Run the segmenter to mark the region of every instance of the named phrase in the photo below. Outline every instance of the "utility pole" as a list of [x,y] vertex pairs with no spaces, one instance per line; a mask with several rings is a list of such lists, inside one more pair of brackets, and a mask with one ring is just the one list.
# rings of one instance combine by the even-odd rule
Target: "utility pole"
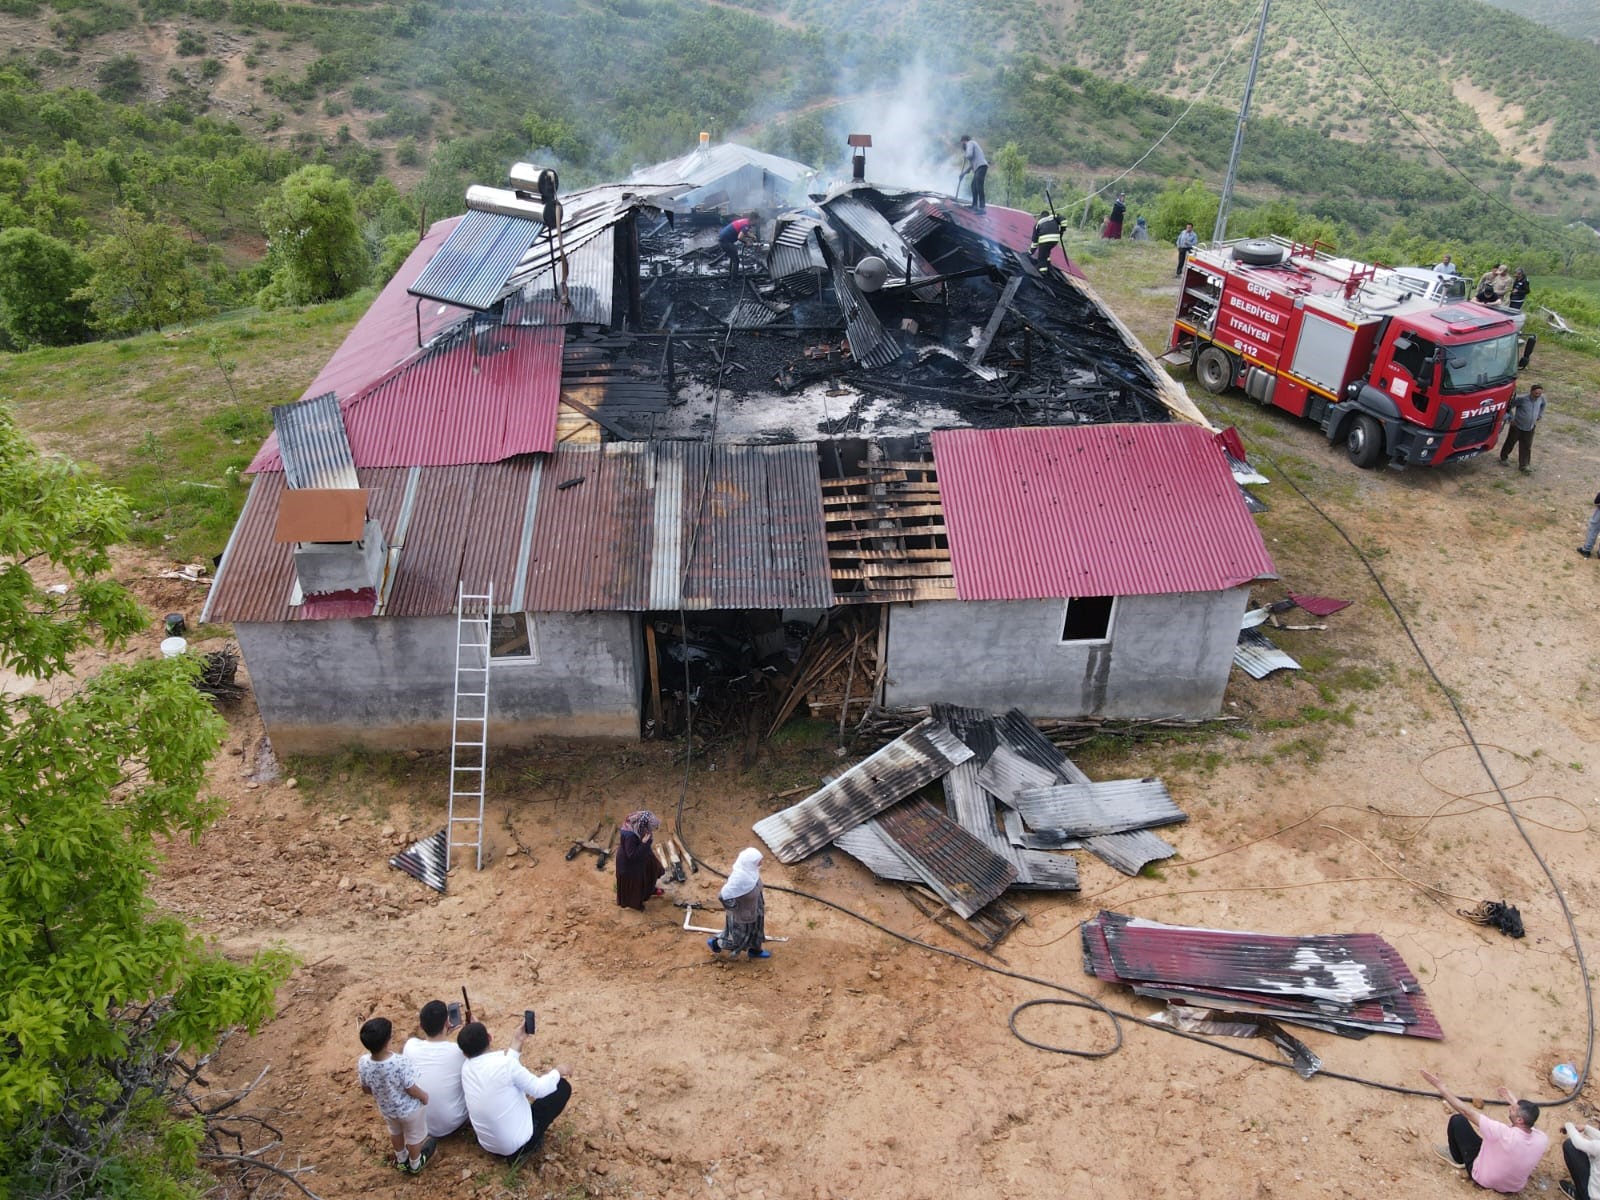
[[1233,187],[1236,175],[1248,113],[1266,29],[1271,0],[1263,0],[1261,15],[1245,88],[1236,126],[1236,131],[1222,188],[1218,213],[1212,240],[1218,242],[1224,241]]

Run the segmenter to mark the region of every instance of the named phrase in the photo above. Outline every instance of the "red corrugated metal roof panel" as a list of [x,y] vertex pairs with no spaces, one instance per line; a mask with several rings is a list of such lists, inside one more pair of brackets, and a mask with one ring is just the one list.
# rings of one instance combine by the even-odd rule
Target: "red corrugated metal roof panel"
[[[331,391],[343,399],[363,389],[418,351],[418,301],[406,291],[462,219],[459,215],[435,223],[302,395],[302,400]],[[423,343],[471,313],[467,309],[422,300],[420,307],[420,322]]]
[[1025,599],[1217,591],[1275,575],[1273,563],[1228,471],[1225,460],[1209,431],[1183,423],[934,431],[932,442],[949,536],[957,596],[964,600]]
[[276,472],[256,476],[205,606],[205,621],[234,622],[285,620],[295,579],[292,543],[277,543],[273,538],[285,476]]
[[[518,454],[547,451],[553,448],[560,390],[564,329],[490,325],[457,332],[388,378],[340,404],[356,467],[440,466],[499,461]],[[269,438],[248,469],[253,472],[282,470],[275,435]]]

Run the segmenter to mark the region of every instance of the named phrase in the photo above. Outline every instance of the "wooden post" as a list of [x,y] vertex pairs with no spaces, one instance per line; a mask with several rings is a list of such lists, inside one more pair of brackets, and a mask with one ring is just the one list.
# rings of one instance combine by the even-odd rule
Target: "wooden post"
[[652,622],[645,620],[645,638],[647,650],[651,691],[650,700],[651,718],[659,737],[662,731],[662,715],[660,697],[659,668],[655,632]]

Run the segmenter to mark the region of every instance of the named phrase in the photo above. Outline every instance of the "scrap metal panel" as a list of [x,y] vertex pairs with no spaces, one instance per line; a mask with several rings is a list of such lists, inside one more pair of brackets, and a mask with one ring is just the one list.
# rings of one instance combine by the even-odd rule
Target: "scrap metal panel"
[[1150,830],[1133,830],[1088,837],[1083,843],[1085,848],[1122,874],[1135,877],[1149,863],[1173,857],[1177,852],[1175,848]]
[[1300,664],[1290,656],[1275,645],[1256,628],[1242,630],[1234,652],[1234,663],[1254,678],[1261,679],[1279,669],[1300,670]]
[[924,877],[900,854],[880,827],[876,819],[870,819],[835,838],[833,845],[859,861],[878,878],[898,882],[921,883]]
[[537,220],[489,212],[468,211],[407,291],[415,296],[477,310],[489,309],[499,298],[509,276],[545,227]]
[[1056,784],[1023,788],[1013,793],[1010,803],[1034,829],[1059,831],[1072,837],[1086,837],[1187,821],[1187,816],[1176,806],[1163,783],[1155,778],[1076,784]]
[[1026,871],[1029,879],[1025,882],[1019,878],[1016,886],[1031,890],[1079,890],[1080,886],[1077,861],[1072,857],[1043,850],[1022,849],[1016,851],[1019,862],[1019,871]]
[[1057,747],[1044,735],[1020,709],[1013,708],[993,721],[996,736],[1024,759],[1053,771],[1062,781],[1075,783],[1090,783],[1090,779]]
[[797,804],[757,822],[752,828],[784,863],[796,862],[924,786],[973,754],[945,725],[927,719]]
[[1062,782],[1057,773],[1024,758],[1007,743],[1002,742],[995,749],[979,773],[979,783],[1003,803],[1015,807],[1015,798],[1019,792],[1048,786]]
[[332,489],[349,490],[358,488],[355,463],[342,415],[335,395],[329,392],[308,400],[272,407],[271,414],[287,484],[290,489]]
[[883,812],[876,820],[881,830],[942,900],[964,918],[971,918],[977,911],[1002,894],[1018,878],[1015,866],[1006,858],[996,854],[926,800],[914,797]]
[[846,334],[853,356],[860,365],[869,369],[883,368],[897,362],[903,350],[895,336],[885,331],[877,316],[842,263],[835,261],[831,267],[839,307],[846,324]]
[[848,192],[830,199],[822,208],[827,218],[846,229],[857,240],[878,254],[887,264],[891,281],[903,280],[909,259],[912,282],[933,277],[938,273],[894,227],[877,208]]

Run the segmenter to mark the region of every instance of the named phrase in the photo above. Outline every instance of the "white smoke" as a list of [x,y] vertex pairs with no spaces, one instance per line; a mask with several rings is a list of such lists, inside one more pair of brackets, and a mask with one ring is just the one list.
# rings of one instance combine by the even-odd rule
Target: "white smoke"
[[[950,125],[951,115],[932,100],[950,88],[948,72],[936,72],[918,59],[907,66],[891,84],[856,94],[830,111],[825,123],[842,147],[849,133],[870,133],[874,143],[866,152],[866,181],[885,187],[953,193],[962,165],[958,140],[962,133],[971,134],[983,145],[982,130]],[[848,163],[840,169],[848,177]],[[841,80],[841,92],[848,86]]]

